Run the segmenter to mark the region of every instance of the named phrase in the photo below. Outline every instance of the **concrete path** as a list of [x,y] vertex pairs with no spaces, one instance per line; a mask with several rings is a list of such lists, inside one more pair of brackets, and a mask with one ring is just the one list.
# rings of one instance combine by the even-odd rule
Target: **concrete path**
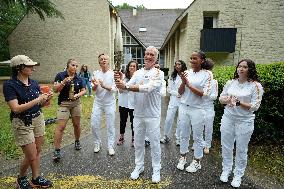
[[[162,167],[161,174],[162,180],[160,184],[151,184],[151,175],[152,174],[151,165],[150,147],[146,147],[145,160],[145,171],[137,181],[131,181],[129,178],[130,174],[134,168],[134,149],[130,144],[131,140],[130,127],[126,128],[126,142],[121,146],[116,146],[115,152],[115,156],[109,156],[106,147],[106,129],[102,128],[103,143],[100,153],[93,153],[94,144],[92,135],[87,136],[81,140],[83,148],[79,151],[74,151],[74,144],[67,146],[62,149],[63,157],[61,162],[56,164],[52,162],[52,151],[42,157],[41,170],[47,178],[51,178],[54,183],[54,188],[161,188],[184,189],[188,188],[201,189],[213,188],[224,189],[231,188],[230,183],[225,184],[218,180],[221,173],[221,165],[220,158],[216,158],[211,154],[205,156],[202,160],[202,169],[193,174],[178,170],[176,166],[178,162],[179,154],[179,148],[172,142],[166,145],[161,144],[162,152]],[[18,172],[18,164],[7,170],[0,170],[0,188],[9,188],[13,187],[16,175]],[[240,188],[263,188],[245,177]],[[116,131],[118,137],[119,135],[119,122],[117,118],[116,125]],[[166,107],[163,106],[162,120],[165,120]],[[187,157],[189,164],[194,153],[190,152]],[[164,104],[167,104],[164,99]]]

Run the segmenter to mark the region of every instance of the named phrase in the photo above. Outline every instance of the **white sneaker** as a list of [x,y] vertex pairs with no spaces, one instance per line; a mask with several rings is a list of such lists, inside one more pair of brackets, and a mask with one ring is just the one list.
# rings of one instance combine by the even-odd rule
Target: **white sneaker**
[[178,139],[176,139],[176,146],[180,146],[180,140]]
[[166,136],[164,136],[160,141],[160,143],[165,144],[165,143],[169,143],[170,142],[170,138]]
[[201,167],[200,161],[198,162],[195,160],[193,160],[191,164],[190,163],[190,167],[189,165],[186,169],[187,172],[194,173],[198,170],[202,168]]
[[228,177],[230,176],[230,172],[228,171],[223,171],[220,177],[220,181],[224,182],[224,183],[228,182]]
[[209,154],[209,149],[210,148],[206,147],[204,149],[204,154]]
[[186,161],[186,157],[180,157],[179,162],[177,166],[178,169],[180,170],[184,170],[184,167],[187,162]]
[[240,187],[241,183],[242,180],[240,176],[234,176],[232,181],[231,184],[232,187],[236,188]]
[[95,144],[94,151],[94,153],[98,153],[100,150],[100,145],[99,144]]
[[140,174],[144,171],[144,166],[140,167],[135,167],[134,171],[131,173],[130,177],[133,181],[134,180],[138,179]]
[[112,156],[115,154],[115,150],[112,148],[110,148],[109,151],[109,155]]

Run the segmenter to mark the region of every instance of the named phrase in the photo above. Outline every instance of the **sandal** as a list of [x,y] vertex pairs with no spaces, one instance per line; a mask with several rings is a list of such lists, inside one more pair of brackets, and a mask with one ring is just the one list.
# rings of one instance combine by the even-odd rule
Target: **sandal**
[[125,141],[124,138],[120,137],[117,143],[117,145],[122,145],[124,142]]

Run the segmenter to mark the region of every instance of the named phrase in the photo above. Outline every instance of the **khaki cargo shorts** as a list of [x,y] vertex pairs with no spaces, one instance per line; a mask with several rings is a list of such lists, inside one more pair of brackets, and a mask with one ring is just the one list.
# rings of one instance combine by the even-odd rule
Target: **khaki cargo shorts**
[[39,113],[41,114],[39,116],[32,119],[32,125],[26,126],[22,120],[18,118],[13,118],[12,121],[12,125],[16,142],[16,143],[18,146],[22,146],[35,142],[35,138],[37,137],[44,136],[45,130],[45,123],[43,113]]
[[61,102],[61,103],[57,111],[57,119],[60,120],[65,120],[69,119],[70,115],[72,116],[70,117],[77,117],[75,116],[81,117],[82,106],[81,105],[80,99],[73,101],[65,101]]

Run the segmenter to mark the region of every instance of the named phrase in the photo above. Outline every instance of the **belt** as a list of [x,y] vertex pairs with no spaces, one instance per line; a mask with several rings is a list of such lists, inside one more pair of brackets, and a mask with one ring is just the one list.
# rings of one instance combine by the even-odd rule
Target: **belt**
[[41,113],[40,109],[38,112],[34,113],[31,114],[31,117],[34,118],[38,117]]
[[18,118],[29,117],[34,118],[38,117],[41,113],[43,111],[40,110],[35,113],[23,114],[12,114],[12,116],[10,117],[14,118]]
[[41,110],[39,110],[39,111],[35,113],[21,114],[15,114],[11,113],[10,116],[11,122],[13,118],[18,118],[22,120],[24,122],[25,126],[28,126],[32,125],[32,119],[36,118],[37,117],[41,114]]

